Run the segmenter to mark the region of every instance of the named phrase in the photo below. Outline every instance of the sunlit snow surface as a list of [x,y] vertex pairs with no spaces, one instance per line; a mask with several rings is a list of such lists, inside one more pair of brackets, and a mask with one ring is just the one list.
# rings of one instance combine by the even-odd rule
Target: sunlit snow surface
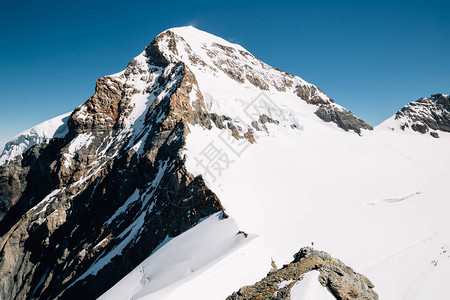
[[[211,180],[210,185],[242,229],[259,235],[262,244],[279,265],[292,261],[292,255],[302,246],[308,245],[313,241],[317,248],[325,250],[366,275],[373,281],[381,299],[422,299],[417,295],[431,290],[438,295],[446,295],[446,290],[437,273],[450,280],[450,259],[448,255],[450,236],[448,216],[450,209],[450,188],[448,184],[450,165],[450,135],[442,133],[441,140],[426,136],[393,133],[384,131],[365,132],[362,137],[334,130],[330,127],[305,124],[303,131],[285,130],[273,126],[269,128],[274,136],[259,139],[257,144],[250,147],[215,181]],[[199,143],[207,136],[220,144],[213,131],[206,132],[198,128],[193,128],[188,140],[187,167],[195,174],[203,171],[192,158],[198,156],[204,146]],[[252,266],[243,261],[242,269],[251,270]],[[432,261],[438,261],[436,267]]]
[[99,299],[163,299],[170,296],[172,290],[186,282],[185,278],[191,279],[211,267],[222,258],[253,239],[255,236],[249,236],[245,239],[243,234],[238,234],[239,230],[233,218],[221,219],[222,214],[218,213],[207,218],[191,229],[173,239],[168,238],[150,257],[143,262],[109,291]]
[[291,289],[291,300],[334,300],[336,299],[329,290],[321,285],[318,280],[319,272],[315,270],[309,272],[304,275],[302,280],[296,283]]

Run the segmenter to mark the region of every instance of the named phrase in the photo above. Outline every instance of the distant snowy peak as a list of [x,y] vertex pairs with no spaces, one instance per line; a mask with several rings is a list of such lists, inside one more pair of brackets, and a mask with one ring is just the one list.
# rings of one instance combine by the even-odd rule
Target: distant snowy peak
[[443,94],[435,94],[428,98],[421,98],[418,100],[408,104],[398,111],[395,115],[378,126],[377,128],[383,129],[408,131],[411,130],[419,133],[424,134],[429,132],[431,136],[438,138],[440,136],[436,131],[450,132],[450,99],[449,95]]
[[0,165],[20,155],[33,146],[49,140],[56,137],[64,137],[67,133],[67,121],[71,113],[67,113],[51,119],[37,125],[19,134],[6,144],[2,154],[0,156]]

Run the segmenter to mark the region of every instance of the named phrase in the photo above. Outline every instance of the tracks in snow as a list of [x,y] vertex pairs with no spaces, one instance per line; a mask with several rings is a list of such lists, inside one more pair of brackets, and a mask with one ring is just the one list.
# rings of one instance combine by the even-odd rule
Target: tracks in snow
[[417,191],[417,192],[412,193],[402,197],[395,198],[391,198],[383,199],[373,202],[370,202],[366,204],[368,205],[379,205],[385,203],[394,203],[403,201],[407,199],[415,196],[421,194],[421,191]]
[[416,296],[424,284],[424,283],[431,275],[436,269],[439,264],[445,264],[449,263],[450,256],[447,249],[447,245],[441,247],[441,252],[419,273],[413,282],[409,285],[404,294],[403,300],[410,300],[417,299]]

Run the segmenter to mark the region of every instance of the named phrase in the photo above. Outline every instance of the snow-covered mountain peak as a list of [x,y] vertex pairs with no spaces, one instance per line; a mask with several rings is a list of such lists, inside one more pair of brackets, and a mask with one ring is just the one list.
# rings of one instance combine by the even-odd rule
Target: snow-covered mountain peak
[[210,45],[214,43],[235,48],[241,50],[248,51],[238,44],[232,43],[222,38],[202,30],[198,29],[190,24],[186,26],[175,27],[165,30],[160,34],[164,34],[170,31],[183,38],[187,42],[191,45],[191,47],[201,46],[205,44]]
[[[272,67],[261,61],[240,45],[231,43],[223,39],[190,26],[167,29],[157,36],[145,51],[150,63],[161,66],[180,63],[190,70],[194,75],[208,111],[219,116],[224,116],[240,123],[247,129],[254,129],[251,124],[258,121],[261,116],[266,116],[280,124],[297,128],[301,127],[299,120],[305,117],[315,119],[319,118],[327,122],[333,122],[346,131],[353,130],[359,133],[363,129],[372,129],[369,125],[357,118],[350,112],[337,104],[317,87],[307,82],[301,78]],[[250,117],[248,110],[255,108],[255,102],[260,109],[263,105],[265,110]],[[268,100],[258,104],[261,91]]]
[[[300,86],[313,86],[299,77],[291,75],[278,69],[272,67],[259,60],[242,46],[235,44],[191,26],[187,26],[169,29],[161,33],[155,40],[159,48],[169,61],[179,61],[188,65],[196,75],[200,72],[213,74],[216,78],[224,74],[229,78],[239,83],[243,84],[247,83],[262,90],[291,91],[295,91]],[[329,98],[318,89],[314,92],[325,102],[330,102]]]

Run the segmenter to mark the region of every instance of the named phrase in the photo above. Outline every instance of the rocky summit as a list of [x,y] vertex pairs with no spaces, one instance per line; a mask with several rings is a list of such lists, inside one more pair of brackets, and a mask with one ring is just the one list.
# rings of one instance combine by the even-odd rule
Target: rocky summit
[[[93,96],[71,112],[41,123],[21,133],[7,144],[0,158],[0,299],[190,299],[223,299],[242,286],[246,286],[264,277],[270,256],[283,265],[298,247],[313,239],[364,273],[374,281],[380,296],[419,292],[415,282],[418,270],[426,268],[431,260],[443,261],[447,223],[440,215],[445,209],[447,166],[449,119],[449,96],[440,94],[412,102],[383,124],[374,128],[338,104],[313,84],[266,64],[242,47],[187,25],[167,30],[161,33],[119,73],[98,78]],[[319,280],[337,299],[377,299],[373,284],[365,277],[324,252],[303,248],[292,263],[271,273],[256,285],[242,288],[231,299],[270,298],[288,298],[292,287],[312,269],[320,272]],[[407,265],[402,259],[407,259],[412,271],[395,284],[382,274],[398,272],[392,265]],[[441,139],[425,139],[419,134],[427,132]],[[277,286],[281,279],[289,282],[283,289]],[[413,231],[404,228],[421,227]]]

